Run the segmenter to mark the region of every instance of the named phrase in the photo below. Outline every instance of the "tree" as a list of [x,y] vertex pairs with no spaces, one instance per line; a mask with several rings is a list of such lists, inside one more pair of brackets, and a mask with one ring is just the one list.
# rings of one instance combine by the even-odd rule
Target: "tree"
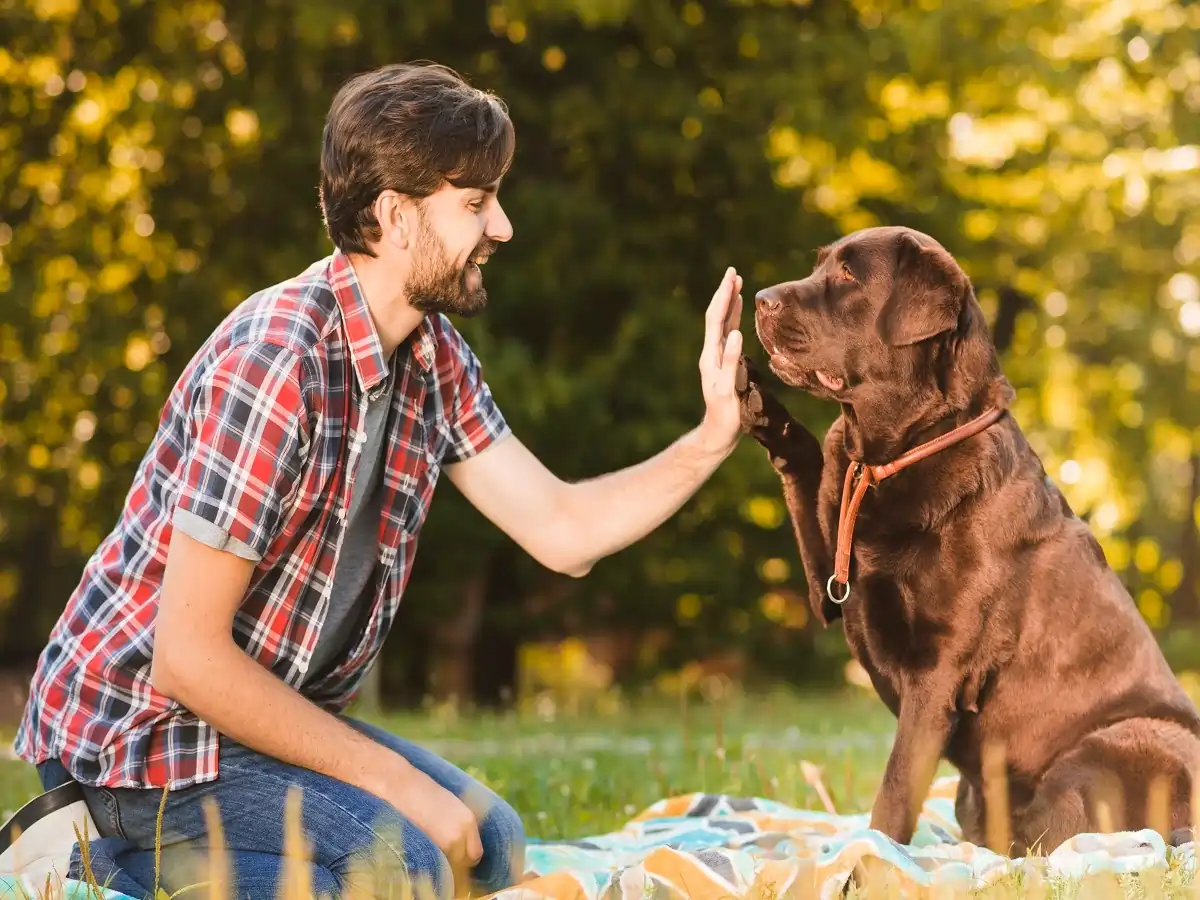
[[[167,391],[197,344],[240,299],[329,251],[315,204],[321,118],[332,93],[349,73],[401,58],[435,58],[508,101],[518,130],[518,153],[501,195],[517,231],[487,271],[492,309],[462,325],[513,428],[559,475],[581,479],[633,463],[664,447],[702,414],[696,369],[704,306],[727,263],[744,272],[747,291],[809,271],[816,246],[870,223],[905,223],[939,237],[972,275],[1018,391],[1017,416],[1079,513],[1086,516],[1152,624],[1166,624],[1169,598],[1195,609],[1195,479],[1200,371],[1200,219],[1198,6],[1181,2],[1125,7],[1093,0],[906,4],[893,0],[716,3],[612,0],[413,4],[276,0],[237,4],[8,0],[0,73],[0,255],[0,643],[9,654],[37,651],[89,552],[112,526]],[[547,574],[444,485],[439,489],[383,675],[390,691],[424,691],[431,647],[457,645],[459,684],[493,702],[512,684],[519,641],[577,631],[667,632],[664,665],[737,646],[768,671],[800,679],[825,664],[803,606],[806,591],[772,471],[749,441],[678,516],[577,583]],[[818,434],[837,411],[803,397],[787,401]],[[761,354],[746,318],[749,353]]]

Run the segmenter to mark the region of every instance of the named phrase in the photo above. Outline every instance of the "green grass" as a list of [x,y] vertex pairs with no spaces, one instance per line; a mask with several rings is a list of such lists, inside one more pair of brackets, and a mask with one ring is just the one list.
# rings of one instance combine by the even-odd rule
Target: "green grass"
[[34,796],[40,789],[36,772],[32,767],[21,761],[12,761],[8,759],[8,751],[12,745],[14,733],[10,730],[0,730],[0,820],[7,818],[7,814],[15,809]]
[[[718,704],[663,702],[638,704],[615,713],[549,717],[527,714],[458,716],[448,711],[386,716],[374,721],[441,754],[492,787],[520,812],[531,838],[574,838],[616,829],[647,805],[663,797],[697,790],[774,798],[797,807],[821,809],[820,797],[802,776],[801,761],[817,764],[839,813],[869,811],[892,743],[896,722],[879,701],[851,688],[843,692],[805,697],[786,695],[727,699]],[[1050,900],[1091,897],[1169,898],[1192,896],[1190,880],[1174,867],[1164,883],[1148,884],[1137,877],[1105,878],[1084,885],[1054,884],[1031,888],[1021,887],[1019,878],[1008,879],[977,896]],[[39,790],[33,769],[20,762],[0,761],[0,812],[16,808]],[[967,893],[937,894],[965,900]],[[12,734],[0,734],[7,745]]]
[[771,797],[802,807],[821,808],[817,793],[803,778],[799,763],[804,759],[825,768],[825,782],[840,812],[869,809],[890,748],[896,722],[878,701],[848,694],[808,698],[762,698],[721,705],[650,707],[613,716],[569,718],[546,722],[494,717],[444,725],[391,718],[385,725],[414,739],[427,742],[506,798],[524,816],[529,834],[543,838],[577,837],[616,829],[644,807],[665,796],[695,791]]
[[[532,714],[459,717],[430,713],[386,716],[377,720],[389,730],[430,747],[493,788],[519,811],[531,836],[547,838],[574,837],[617,828],[636,812],[663,796],[699,790],[772,797],[801,806],[820,808],[818,795],[801,777],[801,759],[824,766],[826,783],[840,812],[868,809],[890,748],[895,721],[878,701],[850,692],[816,697],[778,696],[727,700],[720,704],[655,703],[607,715],[557,716],[550,721]],[[0,761],[0,812],[15,809],[38,791],[36,773],[23,762]],[[12,732],[0,735],[5,746],[11,745]]]

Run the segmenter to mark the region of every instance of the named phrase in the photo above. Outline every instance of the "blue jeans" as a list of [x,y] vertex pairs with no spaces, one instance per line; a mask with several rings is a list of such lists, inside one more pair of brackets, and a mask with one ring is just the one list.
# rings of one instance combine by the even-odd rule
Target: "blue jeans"
[[[471,890],[477,894],[500,890],[517,882],[523,872],[525,839],[521,818],[508,804],[453,765],[429,751],[374,726],[344,716],[343,721],[392,750],[456,796],[481,791],[490,803],[478,826],[484,855],[471,873],[471,886],[454,885],[448,861],[431,840],[391,806],[362,790],[323,775],[272,759],[222,737],[218,780],[168,793],[162,824],[160,884],[169,894],[205,880],[208,839],[204,807],[209,797],[217,803],[235,897],[275,899],[284,870],[285,805],[289,787],[301,788],[303,833],[311,853],[311,892],[336,896],[345,892],[352,881],[356,888],[373,897],[406,896],[400,885],[406,878],[422,898],[421,882],[426,878],[433,892],[429,900],[439,900]],[[84,785],[86,801],[102,838],[125,842],[118,868],[149,892],[154,883],[156,823],[162,790],[96,788]],[[52,778],[52,768],[42,769],[43,782]]]

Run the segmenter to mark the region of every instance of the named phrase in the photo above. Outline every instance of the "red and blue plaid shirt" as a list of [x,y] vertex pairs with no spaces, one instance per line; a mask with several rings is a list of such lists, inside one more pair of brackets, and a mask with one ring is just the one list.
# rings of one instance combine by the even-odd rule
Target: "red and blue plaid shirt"
[[[40,658],[14,748],[29,763],[58,758],[80,782],[111,787],[182,787],[218,776],[218,735],[212,726],[153,689],[150,676],[155,618],[175,510],[185,510],[208,521],[261,556],[234,622],[233,638],[253,659],[299,690],[326,614],[365,427],[367,398],[386,384],[387,361],[351,264],[336,252],[298,276],[253,295],[232,312],[192,359],[169,396],[155,436],[137,472],[118,524],[90,559]],[[379,582],[367,626],[342,663],[303,690],[315,703],[337,712],[347,706],[388,633],[412,568],[418,537],[442,466],[476,454],[509,431],[470,348],[445,316],[427,315],[397,357],[383,478],[386,494],[378,535]]]

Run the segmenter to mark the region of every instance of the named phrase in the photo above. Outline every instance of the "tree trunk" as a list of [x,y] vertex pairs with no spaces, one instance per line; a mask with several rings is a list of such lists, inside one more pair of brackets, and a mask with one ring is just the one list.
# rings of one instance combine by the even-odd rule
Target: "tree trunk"
[[41,514],[30,519],[17,566],[18,570],[16,594],[0,621],[0,658],[9,664],[36,658],[57,612],[66,604],[67,596],[54,596],[52,585],[61,580],[61,573],[54,568],[55,524],[53,515]]
[[1171,597],[1173,621],[1200,622],[1200,530],[1197,526],[1196,514],[1200,507],[1200,449],[1196,449],[1191,458],[1191,485],[1188,502],[1185,512],[1179,547],[1180,560],[1183,566],[1183,575],[1180,584]]
[[381,695],[386,698],[389,708],[419,709],[430,694],[430,684],[432,652],[428,625],[407,617],[402,621],[398,619],[388,643],[386,655],[381,656],[380,667],[384,669],[381,679]]
[[377,716],[382,712],[381,694],[382,674],[383,668],[381,659],[377,659],[375,664],[367,673],[362,680],[356,700],[359,714],[369,717]]
[[515,698],[518,673],[518,656],[520,644],[521,592],[515,559],[511,549],[501,547],[494,553],[489,567],[485,609],[473,653],[472,682],[474,699],[477,705],[493,709],[505,706]]
[[483,575],[469,579],[463,587],[461,604],[457,613],[434,627],[433,639],[434,647],[430,685],[433,699],[439,702],[449,701],[464,705],[472,700],[472,685],[473,651],[476,645],[487,594],[487,576]]
[[993,328],[993,342],[999,356],[1003,356],[1009,349],[1015,334],[1016,323],[1021,312],[1033,305],[1032,298],[1012,287],[1006,287],[999,290],[998,309]]

